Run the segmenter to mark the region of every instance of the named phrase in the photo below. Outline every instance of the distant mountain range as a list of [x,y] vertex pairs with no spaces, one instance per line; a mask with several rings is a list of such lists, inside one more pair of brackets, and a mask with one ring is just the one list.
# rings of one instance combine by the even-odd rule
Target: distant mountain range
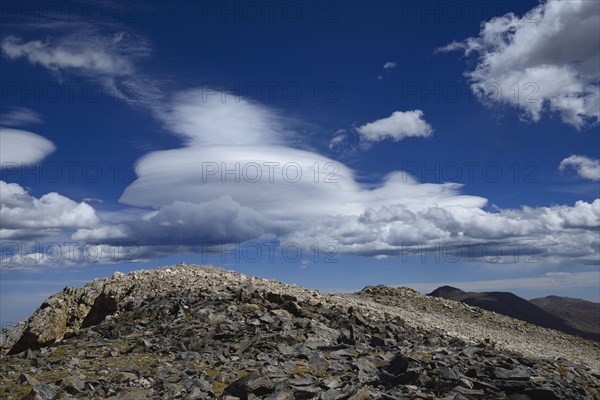
[[530,300],[530,301],[546,311],[561,318],[566,321],[572,326],[582,331],[594,333],[600,336],[600,304],[575,298],[554,296],[549,296]]
[[573,335],[600,342],[600,304],[573,298],[554,296],[539,298],[529,301],[509,292],[466,292],[452,286],[441,286],[428,295],[457,301],[528,322],[539,326],[556,330]]

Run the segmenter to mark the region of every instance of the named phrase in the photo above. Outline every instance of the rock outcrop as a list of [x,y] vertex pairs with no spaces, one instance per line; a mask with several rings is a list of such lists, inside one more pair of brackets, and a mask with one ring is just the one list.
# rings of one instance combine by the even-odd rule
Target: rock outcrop
[[124,287],[119,287],[115,277],[111,280],[106,281],[100,280],[94,280],[83,288],[76,289],[72,288],[66,288],[48,298],[24,325],[19,327],[21,331],[16,342],[11,341],[9,337],[3,338],[2,345],[4,349],[8,348],[11,355],[29,349],[34,350],[54,344],[77,333],[82,328],[95,325],[103,320],[107,316],[117,311],[117,305]]
[[[598,372],[598,348],[596,344],[499,316],[458,303],[424,296],[407,288],[370,287],[357,294],[324,293],[215,268],[181,265],[94,280],[81,289],[66,289],[47,300],[28,321],[3,333],[0,373],[0,398],[62,399],[78,398],[147,399],[181,398],[186,399],[428,399],[594,399],[600,397],[600,376]],[[514,342],[523,340],[523,332],[531,340],[562,346],[549,353],[542,343],[540,354],[519,351]],[[499,334],[513,336],[513,346],[504,344]],[[465,325],[471,337],[455,327]],[[497,332],[497,336],[487,335],[488,330]],[[513,323],[499,329],[505,321]]]

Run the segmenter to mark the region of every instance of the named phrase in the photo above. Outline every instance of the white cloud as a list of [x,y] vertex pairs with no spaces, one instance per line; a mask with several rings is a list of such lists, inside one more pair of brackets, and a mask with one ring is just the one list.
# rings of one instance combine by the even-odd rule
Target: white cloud
[[[489,212],[482,209],[488,202],[484,198],[462,194],[460,184],[422,184],[404,172],[392,172],[376,186],[359,184],[352,170],[345,165],[316,153],[286,146],[287,135],[278,130],[287,121],[275,111],[231,98],[229,102],[206,102],[194,91],[187,91],[168,104],[158,116],[178,135],[186,138],[185,147],[149,153],[137,162],[138,179],[127,187],[121,197],[120,202],[136,207],[150,207],[155,210],[142,216],[137,212],[124,211],[121,220],[114,212],[99,220],[93,208],[55,193],[33,198],[19,185],[2,183],[2,237],[18,240],[39,236],[63,234],[65,229],[78,229],[69,239],[86,243],[92,241],[109,247],[114,241],[131,242],[138,246],[137,259],[145,259],[188,251],[200,252],[206,244],[277,239],[284,243],[295,242],[308,250],[314,243],[334,243],[339,253],[372,256],[378,259],[405,254],[408,246],[416,245],[430,253],[439,245],[473,245],[478,251],[487,246],[503,246],[516,242],[534,245],[536,256],[548,263],[570,262],[581,264],[596,264],[599,256],[597,233],[600,226],[600,199],[590,203],[581,201],[572,206],[527,207]],[[513,253],[508,249],[500,262],[511,262]],[[26,255],[22,262],[30,262],[31,255]],[[477,253],[474,257],[481,260],[484,255]]]
[[7,126],[18,126],[32,124],[38,124],[44,122],[40,114],[28,108],[24,107],[12,107],[11,111],[1,114],[0,115],[0,125]]
[[[296,241],[308,249],[315,241],[322,243],[335,242],[340,253],[370,255],[380,259],[403,253],[406,242],[419,242],[429,249],[437,243],[500,244],[516,240],[535,241],[542,256],[579,263],[597,263],[599,253],[597,236],[600,202],[579,202],[574,205],[503,210],[493,214],[482,209],[488,201],[482,197],[463,195],[458,184],[421,184],[405,173],[391,172],[377,187],[368,187],[357,182],[354,171],[339,162],[310,151],[289,147],[292,121],[273,109],[224,93],[188,90],[162,102],[152,101],[146,104],[171,132],[184,139],[183,148],[152,152],[137,162],[138,179],[126,188],[119,201],[135,207],[153,207],[153,211],[140,218],[128,213],[122,221],[112,215],[101,223],[92,207],[52,192],[36,200],[18,185],[3,183],[2,213],[3,227],[0,233],[2,238],[21,239],[52,234],[62,234],[64,229],[78,229],[70,239],[106,243],[116,240],[137,242],[140,259],[162,256],[187,250],[198,251],[203,244],[238,242],[274,237],[284,241]],[[66,35],[45,41],[27,41],[11,36],[2,41],[3,54],[10,59],[24,59],[59,74],[72,72],[85,75],[105,77],[107,87],[138,75],[134,61],[150,52],[145,40],[121,33],[110,35],[89,31],[81,36]],[[351,134],[357,134],[366,146],[378,141],[431,136],[433,129],[424,119],[422,110],[395,112],[390,116],[358,127],[355,131],[338,131],[330,143],[330,148],[342,145]],[[28,142],[7,154],[21,162],[36,162],[54,149],[27,132],[19,137]],[[476,42],[462,45],[468,51],[475,51]],[[394,62],[384,64],[384,74],[395,67]],[[150,89],[151,98],[155,100],[158,95]]]
[[[223,102],[219,95],[204,99],[201,91],[191,90],[176,96],[159,115],[175,133],[186,138],[186,147],[150,153],[138,160],[136,170],[139,178],[124,191],[120,201],[130,205],[159,208],[179,200],[194,203],[203,203],[229,194],[234,201],[274,218],[290,218],[341,213],[358,215],[365,210],[365,204],[372,204],[370,190],[364,188],[356,182],[353,171],[341,163],[313,152],[285,146],[285,118],[275,111],[229,96]],[[390,176],[378,191],[378,197],[386,201],[395,196],[394,189],[402,193],[406,201],[412,202],[411,197],[422,190],[430,192],[432,202],[437,201],[434,191],[445,197],[453,189],[439,184],[439,190],[429,190],[430,186],[419,186],[414,180]],[[164,185],[161,190],[156,190],[156,184]]]
[[360,215],[367,207],[377,207],[387,204],[404,203],[410,208],[436,204],[450,204],[459,203],[469,207],[483,206],[486,200],[475,196],[463,196],[458,193],[461,184],[420,184],[407,174],[398,172],[390,175],[375,189],[364,187],[357,183],[353,171],[341,163],[312,152],[284,146],[264,145],[213,145],[209,146],[191,146],[179,149],[153,152],[145,156],[136,163],[137,180],[127,187],[120,199],[123,203],[138,206],[160,208],[179,200],[194,203],[204,203],[228,194],[236,201],[270,217],[279,218],[303,218],[327,215]]
[[[595,265],[600,255],[597,234],[600,224],[600,198],[591,203],[579,201],[573,206],[530,207],[502,210],[496,213],[481,210],[481,204],[469,204],[456,191],[453,196],[448,196],[444,202],[420,207],[418,203],[408,204],[399,199],[397,204],[390,200],[388,205],[366,209],[360,216],[329,216],[321,218],[319,223],[307,224],[304,230],[292,233],[289,240],[308,245],[308,241],[325,243],[335,240],[341,253],[372,256],[389,255],[425,254],[448,250],[459,254],[463,261],[481,260],[496,263],[513,263],[528,257],[535,263],[543,262],[547,263],[570,262]],[[414,201],[429,199],[426,193],[421,193]],[[436,189],[431,188],[433,197],[441,198]],[[460,246],[463,250],[458,250],[452,246]],[[496,261],[495,254],[502,255]]]
[[438,48],[434,50],[434,53],[442,53],[460,50],[466,50],[467,46],[465,43],[456,41],[454,41],[444,46]]
[[[123,203],[140,206],[162,207],[178,200],[199,203],[209,201],[227,194],[237,201],[242,199],[244,204],[260,212],[277,217],[326,214],[330,212],[357,213],[361,211],[360,201],[364,193],[354,180],[352,171],[340,163],[315,153],[283,146],[267,145],[212,145],[208,146],[193,146],[177,149],[150,153],[137,162],[136,168],[139,178],[127,188],[120,199]],[[155,191],[156,184],[164,184],[163,190]],[[341,202],[345,192],[346,200]]]
[[413,110],[404,112],[398,111],[394,112],[391,116],[360,126],[356,130],[367,145],[371,143],[389,139],[396,141],[400,141],[407,137],[428,137],[432,135],[433,129],[430,124],[423,119],[423,112],[420,110]]
[[149,42],[142,36],[120,30],[118,25],[93,24],[74,20],[67,24],[57,21],[47,23],[33,24],[29,27],[44,32],[45,40],[31,40],[27,41],[20,37],[10,35],[4,38],[0,44],[2,55],[11,60],[23,59],[30,63],[47,69],[61,81],[65,76],[76,75],[94,79],[109,95],[133,105],[151,108],[161,102],[162,92],[158,87],[160,83],[140,72],[137,67],[137,62],[151,53]]
[[385,77],[389,76],[390,71],[396,68],[397,67],[397,63],[393,61],[387,61],[383,66],[383,73],[379,75],[378,75],[377,79],[380,80],[384,79]]
[[[137,162],[138,179],[127,187],[120,199],[122,203],[138,207],[151,207],[156,210],[140,219],[109,223],[90,229],[81,229],[72,238],[76,240],[131,240],[145,248],[141,253],[148,256],[176,251],[199,251],[201,244],[237,242],[272,237],[284,242],[295,242],[307,249],[315,243],[335,243],[339,253],[382,257],[404,254],[407,244],[420,244],[428,253],[437,245],[473,245],[479,250],[488,246],[505,246],[517,242],[534,246],[535,256],[549,263],[567,260],[581,264],[596,264],[599,256],[597,233],[600,223],[600,199],[591,203],[579,202],[572,206],[528,207],[490,212],[483,209],[487,202],[484,198],[462,194],[460,184],[421,184],[405,172],[392,172],[376,187],[359,184],[354,172],[345,165],[316,153],[285,146],[285,136],[265,129],[271,121],[284,120],[274,111],[232,101],[217,104],[206,103],[191,90],[167,107],[169,116],[178,115],[177,133],[187,139],[186,147],[149,153]],[[211,143],[213,131],[238,141],[237,145]],[[505,248],[505,262],[511,262],[513,253]],[[205,106],[219,111],[213,113],[201,109]],[[276,141],[284,141],[280,144],[268,144]]]
[[170,205],[162,207],[156,211],[149,214],[144,218],[115,226],[102,226],[96,229],[80,229],[71,237],[75,240],[97,240],[102,238],[135,240],[137,245],[162,245],[199,246],[209,244],[235,243],[260,238],[265,235],[272,234],[283,234],[291,228],[291,224],[280,221],[275,221],[246,206],[241,205],[226,195],[206,202],[198,203],[175,201]]
[[157,111],[157,116],[164,121],[168,129],[186,139],[188,145],[236,145],[275,144],[283,142],[285,137],[286,121],[283,117],[264,106],[233,95],[232,93],[206,91],[202,89],[179,92],[168,105]]
[[54,144],[48,140],[34,133],[26,131],[0,127],[0,167],[6,167],[10,164],[32,164],[40,161],[55,150]]
[[33,64],[39,65],[57,73],[67,70],[74,70],[84,74],[93,76],[99,74],[114,76],[122,76],[131,75],[135,70],[132,61],[136,58],[147,55],[149,51],[147,44],[142,38],[119,32],[113,35],[97,35],[90,32],[79,32],[75,34],[63,36],[56,39],[24,41],[20,38],[10,35],[3,40],[1,46],[4,55],[12,60],[23,58]]
[[104,203],[104,201],[103,200],[98,198],[86,197],[87,198],[83,198],[82,200],[87,203],[91,203],[95,202],[100,203]]
[[336,131],[329,144],[329,149],[344,149],[357,150],[356,146],[348,144],[357,137],[357,142],[362,149],[368,149],[374,143],[386,140],[391,140],[395,142],[400,141],[408,137],[430,137],[433,133],[433,127],[423,118],[424,114],[421,110],[404,111],[398,111],[394,112],[388,117],[377,120],[354,128],[350,131],[343,129]]
[[564,122],[579,129],[589,124],[597,124],[600,120],[600,71],[598,67],[600,60],[600,4],[595,1],[566,1],[550,0],[536,7],[521,17],[510,13],[483,23],[479,37],[469,38],[462,42],[453,42],[436,51],[464,50],[467,55],[477,55],[477,66],[465,74],[472,80],[472,90],[485,101],[505,103],[520,108],[526,117],[537,122],[545,110],[558,112]]
[[100,263],[104,264],[124,262],[135,262],[148,261],[138,255],[146,250],[126,243],[104,244],[99,244],[83,242],[77,242],[67,239],[49,242],[7,242],[5,247],[8,251],[0,257],[0,267],[15,269],[30,269],[45,266],[60,266],[71,265],[80,266]]
[[339,129],[334,133],[334,137],[330,140],[329,147],[329,149],[333,149],[340,146],[343,142],[347,139],[348,135],[345,129]]
[[385,63],[383,67],[385,70],[389,70],[393,69],[397,66],[396,62],[390,61],[389,61]]
[[44,230],[49,234],[57,234],[56,230],[68,228],[90,228],[96,225],[99,221],[93,208],[85,203],[78,203],[53,191],[38,198],[32,197],[24,188],[17,184],[0,181],[0,217],[2,221],[2,229],[0,233],[0,237],[4,239],[11,239],[31,237],[38,237]]
[[592,159],[588,157],[580,155],[572,155],[562,160],[559,166],[559,171],[564,171],[570,168],[574,170],[580,177],[596,181],[600,181],[600,160],[596,159]]

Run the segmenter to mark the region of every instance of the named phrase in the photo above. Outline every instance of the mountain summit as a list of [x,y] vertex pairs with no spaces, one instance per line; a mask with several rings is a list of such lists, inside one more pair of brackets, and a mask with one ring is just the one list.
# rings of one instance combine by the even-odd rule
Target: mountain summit
[[49,297],[29,319],[3,332],[0,371],[0,397],[12,399],[166,399],[170,398],[193,399],[435,399],[592,399],[600,397],[600,378],[597,361],[600,351],[598,344],[456,302],[425,296],[410,289],[373,286],[352,294],[326,293],[212,267],[180,265],[97,278],[81,288],[67,288]]

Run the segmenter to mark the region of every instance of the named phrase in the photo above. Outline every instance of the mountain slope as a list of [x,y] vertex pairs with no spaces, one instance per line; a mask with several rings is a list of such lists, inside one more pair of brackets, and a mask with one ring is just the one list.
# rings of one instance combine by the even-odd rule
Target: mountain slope
[[80,289],[67,288],[47,299],[29,320],[3,333],[0,361],[0,398],[28,398],[195,399],[391,399],[395,398],[496,399],[591,399],[600,396],[600,376],[596,362],[600,353],[596,344],[448,300],[428,297],[406,288],[371,287],[354,294],[325,293],[209,267],[178,265],[94,280]]
[[447,286],[443,286],[430,293],[429,296],[446,298],[447,299],[457,301],[524,321],[539,326],[560,331],[592,340],[600,341],[600,335],[596,333],[583,331],[569,324],[562,318],[553,313],[547,311],[537,305],[510,292],[465,292],[457,288]]
[[567,297],[551,296],[533,299],[529,301],[546,311],[563,319],[576,329],[592,333],[600,334],[600,303],[596,303],[580,299]]

